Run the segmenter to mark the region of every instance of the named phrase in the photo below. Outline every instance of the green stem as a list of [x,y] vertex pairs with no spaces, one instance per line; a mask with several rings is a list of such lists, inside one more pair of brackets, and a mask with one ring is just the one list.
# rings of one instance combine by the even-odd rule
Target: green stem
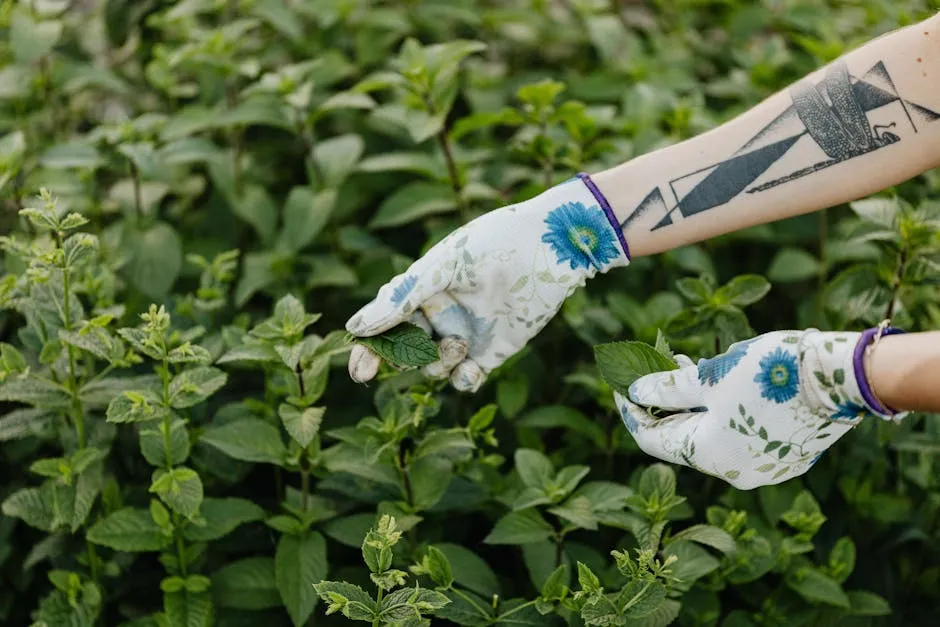
[[140,175],[136,166],[131,162],[129,162],[129,167],[132,176],[134,196],[135,216],[135,220],[138,228],[141,224],[143,213]]
[[[68,359],[68,388],[70,393],[72,413],[77,435],[78,450],[84,449],[86,445],[86,437],[83,406],[78,391],[75,353],[73,345],[68,344],[66,348]],[[66,331],[72,331],[70,298],[71,282],[70,269],[62,263],[64,301],[63,306],[63,325]],[[55,231],[55,238],[57,246],[61,251],[64,247],[61,232]]]
[[473,598],[456,588],[451,587],[450,590],[452,592],[470,605],[479,613],[483,616],[489,619],[490,616],[488,612],[479,605]]
[[373,627],[380,627],[381,623],[380,619],[378,616],[381,610],[381,607],[384,595],[384,589],[379,586],[377,593],[376,607],[375,608],[376,617],[373,621]]
[[884,318],[890,320],[893,316],[896,302],[899,297],[903,282],[903,277],[906,269],[908,253],[906,249],[902,248],[899,254],[898,265],[896,270],[891,298],[889,302],[885,313]]
[[818,229],[819,233],[818,252],[820,264],[818,275],[818,281],[816,307],[816,318],[818,327],[823,329],[824,317],[824,304],[823,293],[825,289],[827,278],[828,264],[826,258],[827,254],[828,232],[828,219],[827,210],[824,209],[819,212],[819,222]]
[[463,222],[469,221],[468,207],[462,193],[462,187],[458,170],[449,138],[447,136],[446,129],[442,129],[437,135],[437,140],[444,156],[449,178],[460,213]]
[[533,600],[527,602],[508,611],[500,615],[494,619],[494,622],[498,623],[505,620],[509,616],[531,606],[536,604],[538,600]]
[[306,512],[308,503],[310,488],[310,469],[305,463],[301,463],[301,509]]

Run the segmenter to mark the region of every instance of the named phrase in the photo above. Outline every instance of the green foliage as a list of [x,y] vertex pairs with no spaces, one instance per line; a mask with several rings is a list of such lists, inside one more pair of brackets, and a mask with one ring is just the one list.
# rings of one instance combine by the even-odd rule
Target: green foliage
[[866,39],[935,11],[929,2],[666,2],[431,0],[171,0],[11,1],[0,5],[0,289],[0,621],[3,625],[153,627],[340,625],[356,619],[378,625],[913,625],[935,620],[938,578],[938,424],[934,416],[913,416],[899,426],[865,421],[802,478],[745,494],[690,470],[652,463],[620,424],[610,391],[682,354],[698,360],[753,334],[778,328],[858,329],[888,317],[911,331],[940,325],[936,291],[940,254],[936,171],[868,200],[642,259],[577,291],[543,333],[472,398],[423,379],[416,367],[437,357],[421,330],[403,327],[367,343],[389,361],[369,388],[348,380],[345,321],[384,284],[459,224],[585,171],[597,171],[712,128]]

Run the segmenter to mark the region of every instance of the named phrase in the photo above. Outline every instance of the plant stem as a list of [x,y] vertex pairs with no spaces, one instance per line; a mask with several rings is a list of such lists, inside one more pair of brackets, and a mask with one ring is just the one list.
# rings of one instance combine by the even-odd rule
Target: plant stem
[[[86,435],[84,421],[84,413],[82,403],[78,391],[75,354],[74,348],[71,344],[67,344],[66,349],[68,360],[68,387],[71,398],[72,411],[77,437],[77,444],[79,451],[86,447]],[[64,300],[63,305],[63,326],[66,331],[72,331],[71,317],[70,294],[71,286],[70,269],[64,264],[62,267]],[[55,238],[57,247],[62,250],[64,246],[61,232],[55,231]]]
[[558,534],[555,539],[555,567],[557,568],[561,565],[563,556],[563,535]]
[[536,604],[537,600],[531,600],[508,611],[500,615],[494,619],[494,622],[498,623],[505,620],[509,616],[522,610],[535,604]]
[[306,513],[309,496],[310,488],[310,469],[302,461],[301,466],[301,509]]
[[899,297],[903,282],[903,277],[906,269],[908,253],[906,248],[902,248],[899,253],[898,263],[895,275],[893,288],[890,300],[885,313],[884,318],[890,320],[893,316],[895,308],[895,304]]
[[828,219],[827,210],[824,209],[819,212],[818,232],[819,230],[818,253],[820,265],[818,275],[817,297],[816,304],[816,320],[818,328],[823,328],[824,306],[823,293],[827,282],[828,264],[826,258],[827,254],[828,232]]
[[135,210],[135,217],[137,226],[140,226],[143,213],[142,204],[142,197],[140,175],[136,166],[131,162],[129,162],[133,183]]
[[[384,589],[378,586],[375,613],[378,615],[381,610],[381,607],[384,595]],[[379,617],[377,615],[373,621],[373,627],[380,627],[381,623]]]
[[453,189],[460,213],[462,221],[466,222],[469,221],[468,207],[462,193],[462,187],[455,158],[454,159],[452,148],[444,128],[437,135],[437,140],[444,156],[452,189]]
[[[185,547],[181,531],[180,517],[176,512],[172,512],[172,519],[177,553],[178,567],[182,576],[187,576],[187,570],[185,560]],[[173,466],[171,431],[171,413],[168,409],[163,418],[163,427],[165,462],[167,471],[171,470]],[[162,361],[161,376],[163,392],[163,402],[169,409],[170,401],[169,397],[170,377],[170,368],[168,360],[164,357]],[[165,343],[163,349],[164,354],[167,353]]]
[[464,593],[458,589],[453,587],[448,590],[452,592],[473,607],[480,614],[488,619],[490,616],[488,612],[484,609],[471,597]]

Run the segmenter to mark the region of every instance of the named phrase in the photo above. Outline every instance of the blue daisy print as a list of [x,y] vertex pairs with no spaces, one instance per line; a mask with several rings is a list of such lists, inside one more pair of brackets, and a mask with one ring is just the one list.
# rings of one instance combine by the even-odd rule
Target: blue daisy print
[[760,370],[753,380],[761,386],[761,396],[777,403],[784,403],[797,396],[799,385],[799,377],[796,357],[778,347],[772,352],[764,356],[759,363]]
[[701,384],[705,385],[714,386],[732,370],[741,360],[745,356],[748,347],[753,341],[747,341],[734,344],[727,352],[714,358],[701,360],[698,365],[698,377]]
[[848,420],[853,421],[860,420],[872,414],[868,409],[854,402],[846,400],[837,405],[837,411],[830,416],[830,420]]
[[558,263],[563,265],[567,262],[572,270],[593,267],[599,270],[607,263],[618,258],[621,254],[616,237],[604,212],[596,204],[586,208],[582,202],[567,202],[549,212],[545,219],[548,230],[541,238],[542,242],[550,245],[556,255]]
[[632,434],[636,434],[638,430],[638,424],[636,420],[629,411],[627,407],[623,406],[621,409],[621,414],[622,420],[628,431]]
[[413,275],[407,275],[404,279],[393,291],[391,301],[394,306],[400,306],[417,284],[417,278]]

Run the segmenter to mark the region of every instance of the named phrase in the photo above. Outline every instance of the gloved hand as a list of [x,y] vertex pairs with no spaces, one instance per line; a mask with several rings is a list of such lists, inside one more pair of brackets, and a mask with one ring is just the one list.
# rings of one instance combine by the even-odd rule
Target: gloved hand
[[[347,321],[346,329],[355,336],[375,336],[407,320],[422,327],[443,341],[441,348],[442,360],[425,368],[428,375],[440,378],[448,377],[458,390],[477,391],[488,373],[518,351],[549,322],[569,295],[589,278],[629,262],[627,246],[612,210],[591,180],[582,174],[529,200],[492,211],[450,233],[401,274],[382,287],[375,298]],[[350,374],[359,381],[371,379],[378,367],[378,357],[358,344],[350,354]]]
[[[746,489],[783,482],[806,472],[831,445],[868,415],[897,420],[906,415],[882,406],[872,392],[863,367],[864,351],[879,330],[874,328],[863,333],[808,331],[771,332],[731,346],[723,355],[699,361],[697,366],[686,357],[678,357],[680,369],[644,376],[631,385],[628,398],[615,394],[625,424],[642,451],[666,461],[685,465],[725,480],[737,488]],[[657,418],[647,408],[671,411],[670,415]]]

